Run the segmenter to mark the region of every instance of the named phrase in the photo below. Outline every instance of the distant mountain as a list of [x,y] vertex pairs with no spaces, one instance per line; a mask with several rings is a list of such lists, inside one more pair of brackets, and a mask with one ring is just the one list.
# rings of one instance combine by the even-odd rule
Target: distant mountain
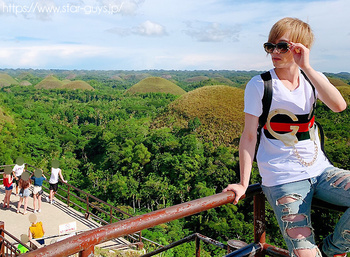
[[182,95],[186,93],[186,91],[185,91],[174,83],[166,79],[159,77],[149,77],[144,79],[137,83],[126,91],[126,93],[134,94],[137,93],[167,93],[175,95]]
[[196,119],[201,123],[196,130],[206,141],[211,141],[215,145],[225,144],[226,145],[237,145],[238,139],[243,130],[244,118],[244,90],[229,86],[218,85],[214,86],[207,86],[196,89],[185,94],[170,104],[167,112],[160,116],[155,120],[154,127],[173,127],[188,128],[189,123]]

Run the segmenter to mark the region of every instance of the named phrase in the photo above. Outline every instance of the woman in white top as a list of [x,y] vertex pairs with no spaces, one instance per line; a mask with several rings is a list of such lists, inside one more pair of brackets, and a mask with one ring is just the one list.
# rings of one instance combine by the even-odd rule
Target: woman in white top
[[16,160],[16,163],[13,169],[13,175],[16,185],[16,197],[18,194],[19,186],[19,182],[21,178],[21,176],[25,169],[25,165],[24,160],[22,157],[18,157]]
[[[316,126],[314,125],[313,108],[316,97],[324,103],[334,112],[346,110],[347,104],[337,89],[328,81],[326,77],[312,68],[309,62],[310,48],[313,42],[313,34],[309,25],[301,20],[293,18],[284,18],[274,24],[270,32],[268,42],[264,44],[265,51],[271,56],[274,67],[270,72],[272,79],[273,97],[266,125],[262,128],[259,148],[256,157],[262,181],[262,187],[265,195],[273,208],[282,233],[291,256],[305,257],[324,256],[345,256],[345,252],[350,248],[350,241],[345,239],[350,229],[350,210],[346,211],[338,222],[333,233],[324,239],[319,249],[315,242],[310,216],[311,202],[313,197],[338,205],[350,207],[350,171],[342,170],[333,166],[327,159],[321,149]],[[262,99],[264,92],[264,83],[260,76],[256,76],[246,85],[245,98],[245,127],[241,137],[239,149],[240,167],[240,183],[228,185],[223,191],[234,191],[236,195],[234,201],[235,205],[248,188],[254,156],[259,118],[262,113]],[[315,93],[306,78],[307,76],[315,88]],[[305,73],[306,77],[301,74],[301,70]]]
[[50,201],[51,204],[55,203],[53,199],[58,189],[58,184],[59,178],[65,183],[67,183],[67,180],[64,180],[62,173],[62,171],[59,167],[59,162],[55,160],[53,161],[52,162],[51,175],[49,180],[50,188],[50,193],[49,198],[45,199],[48,201]]

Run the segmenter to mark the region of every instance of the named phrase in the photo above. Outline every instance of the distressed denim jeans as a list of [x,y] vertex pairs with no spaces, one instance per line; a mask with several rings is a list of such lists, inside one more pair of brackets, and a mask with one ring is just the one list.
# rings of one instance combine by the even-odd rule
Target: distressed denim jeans
[[[316,177],[308,179],[285,184],[271,187],[263,186],[263,190],[266,197],[273,209],[289,251],[291,256],[297,256],[294,251],[300,249],[313,249],[317,247],[315,241],[310,217],[312,197],[314,197],[333,204],[341,206],[350,207],[350,171],[332,167],[324,170],[322,174]],[[332,234],[328,235],[323,242],[323,252],[328,256],[344,253],[350,251],[350,211],[349,207],[339,220]],[[299,228],[305,229],[302,236],[298,231],[294,229]],[[317,248],[317,252],[316,256],[321,256]]]

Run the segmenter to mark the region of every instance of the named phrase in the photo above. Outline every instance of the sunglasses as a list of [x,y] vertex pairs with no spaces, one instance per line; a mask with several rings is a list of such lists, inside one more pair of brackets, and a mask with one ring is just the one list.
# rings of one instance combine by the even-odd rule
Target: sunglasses
[[276,49],[278,52],[283,54],[289,51],[290,44],[286,42],[282,42],[275,44],[267,42],[268,43],[264,43],[264,45],[263,45],[266,52],[270,54]]

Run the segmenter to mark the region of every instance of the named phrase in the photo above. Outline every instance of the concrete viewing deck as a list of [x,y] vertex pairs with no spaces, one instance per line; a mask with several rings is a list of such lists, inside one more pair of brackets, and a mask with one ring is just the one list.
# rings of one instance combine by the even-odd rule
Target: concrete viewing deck
[[[55,202],[51,204],[45,200],[47,193],[44,192],[42,199],[41,213],[35,213],[37,217],[37,222],[42,221],[45,231],[45,245],[48,245],[54,242],[58,241],[64,237],[64,235],[60,235],[59,230],[60,226],[70,224],[75,223],[76,225],[76,232],[81,232],[102,226],[91,219],[85,219],[84,215],[63,203],[55,198]],[[33,213],[33,199],[30,195],[28,201],[27,214],[23,216],[23,202],[20,209],[20,213],[16,213],[19,197],[15,195],[15,187],[13,190],[10,200],[10,209],[3,208],[3,201],[5,194],[5,188],[1,183],[0,188],[0,221],[4,221],[5,229],[7,231],[20,240],[22,234],[28,235],[28,230],[31,224],[28,217]],[[105,248],[120,248],[121,245],[129,243],[121,237],[112,241],[103,243],[98,247]],[[11,243],[14,240],[7,238]]]

